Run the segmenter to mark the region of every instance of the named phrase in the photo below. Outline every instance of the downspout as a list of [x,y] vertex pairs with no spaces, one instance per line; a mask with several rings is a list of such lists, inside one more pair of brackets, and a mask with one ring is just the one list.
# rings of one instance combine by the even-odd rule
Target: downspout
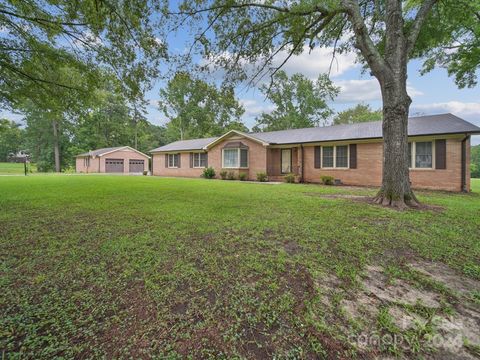
[[462,139],[461,146],[461,191],[464,192],[468,192],[468,190],[466,187],[466,143],[469,138],[469,135],[466,135],[464,139]]
[[304,181],[304,149],[303,144],[300,144],[301,152],[301,175],[300,182],[303,183]]

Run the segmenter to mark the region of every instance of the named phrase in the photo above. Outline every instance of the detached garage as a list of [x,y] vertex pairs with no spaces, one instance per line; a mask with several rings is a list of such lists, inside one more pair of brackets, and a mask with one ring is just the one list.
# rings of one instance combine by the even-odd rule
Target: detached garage
[[136,174],[141,174],[149,169],[149,159],[150,157],[129,146],[105,148],[90,151],[76,156],[76,173],[113,173]]

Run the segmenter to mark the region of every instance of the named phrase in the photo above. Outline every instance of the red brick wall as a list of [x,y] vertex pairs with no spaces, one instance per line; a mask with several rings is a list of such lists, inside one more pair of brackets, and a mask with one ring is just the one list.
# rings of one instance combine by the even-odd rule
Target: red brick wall
[[[247,172],[249,180],[255,180],[257,172],[266,172],[267,162],[266,148],[259,143],[246,138],[239,139],[227,139],[217,144],[208,151],[208,166],[214,168],[218,178],[220,172],[222,169],[222,149],[227,142],[234,141],[240,141],[249,147],[249,167],[247,170],[231,169],[224,169],[227,171],[233,171],[238,175],[239,172]],[[189,152],[181,153],[181,168],[175,169],[165,167],[165,154],[163,153],[153,155],[153,174],[163,176],[197,177],[198,177],[203,173],[203,169],[190,168],[189,161]]]
[[[168,176],[191,177],[200,177],[203,172],[203,168],[190,168],[190,153],[189,152],[185,153],[180,153],[180,168],[167,168],[165,165],[165,153],[155,154],[152,156],[153,166],[153,175]],[[210,167],[210,153],[209,155],[208,161]]]
[[117,151],[104,155],[100,157],[90,158],[90,165],[88,168],[84,166],[84,157],[76,157],[76,173],[105,173],[105,159],[124,159],[124,173],[129,173],[129,160],[144,160],[144,170],[149,170],[149,159],[147,156],[140,154],[135,151],[130,150],[126,149],[128,150]]
[[[328,175],[341,180],[343,184],[352,185],[361,185],[380,186],[382,177],[383,149],[382,142],[377,142],[373,143],[363,143],[357,144],[357,169],[314,169],[314,146],[305,146],[305,168],[304,173],[305,181],[310,182],[320,182],[321,175]],[[414,188],[418,188],[453,191],[461,191],[461,138],[447,139],[446,146],[446,158],[447,164],[446,169],[410,169],[410,178]],[[470,177],[469,168],[467,165],[467,188],[470,189]],[[467,143],[467,164],[469,164],[470,148]]]
[[[314,146],[304,145],[304,178],[306,182],[319,183],[321,175],[328,175],[341,180],[345,185],[374,186],[380,186],[382,177],[383,147],[381,142],[357,143],[357,169],[314,169]],[[461,137],[447,140],[447,168],[443,170],[437,169],[411,169],[410,176],[413,187],[418,188],[455,191],[461,191]],[[256,142],[242,137],[242,142],[249,147],[249,160],[248,179],[255,180],[257,172],[267,172],[267,157],[268,159],[268,171],[279,172],[280,168],[280,162],[279,149],[268,149]],[[177,169],[166,168],[164,162],[165,154],[153,154],[153,174],[165,176],[200,177],[204,169],[189,168],[189,153],[181,153],[181,168]],[[221,170],[221,156],[223,146],[230,141],[239,141],[239,139],[227,139],[216,145],[209,151],[208,160],[208,165],[213,167],[218,175]],[[299,159],[301,155],[301,151],[297,149],[292,154],[293,169],[300,169]],[[467,187],[470,188],[469,166],[467,166]],[[469,164],[470,152],[470,147],[468,142],[467,147],[467,164]],[[284,176],[272,176],[271,179],[281,181]],[[233,169],[224,169],[228,171],[233,171],[238,174],[239,170]]]

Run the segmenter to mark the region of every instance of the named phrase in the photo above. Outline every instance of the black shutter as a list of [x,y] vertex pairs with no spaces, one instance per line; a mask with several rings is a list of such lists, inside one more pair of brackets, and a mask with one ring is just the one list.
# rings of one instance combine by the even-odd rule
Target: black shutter
[[208,153],[205,153],[205,167],[208,167]]
[[439,140],[435,140],[435,165],[436,169],[446,169],[446,140],[444,139],[437,139]]
[[178,158],[178,166],[176,167],[180,168],[181,166],[181,153],[179,153],[177,154]]
[[170,155],[166,154],[165,155],[165,167],[168,168],[168,156]]
[[190,153],[190,168],[193,168],[193,161],[194,155],[191,151]]
[[356,169],[357,167],[357,145],[355,144],[350,144],[349,147],[349,160],[350,168],[352,169]]
[[320,146],[315,146],[314,149],[314,168],[321,168],[321,155]]

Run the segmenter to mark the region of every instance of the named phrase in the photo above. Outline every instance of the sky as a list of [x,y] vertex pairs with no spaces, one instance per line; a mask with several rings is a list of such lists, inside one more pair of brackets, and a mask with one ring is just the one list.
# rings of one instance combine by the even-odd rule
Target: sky
[[[438,68],[422,76],[420,75],[421,61],[415,60],[409,63],[408,70],[408,92],[412,100],[410,115],[426,115],[450,112],[480,127],[480,85],[470,89],[459,89],[444,69]],[[328,105],[336,112],[355,106],[359,103],[370,104],[373,109],[381,108],[381,95],[377,80],[362,70],[361,64],[357,63],[355,53],[337,55],[330,72],[331,78],[335,85],[340,86],[340,94]],[[332,58],[332,48],[316,48],[311,52],[305,51],[301,54],[290,59],[283,68],[288,74],[301,73],[311,79],[316,79],[319,74],[328,72]],[[251,129],[255,123],[255,117],[262,113],[271,111],[273,106],[258,89],[239,85],[236,89],[236,94],[245,109],[243,120],[246,126]],[[166,84],[158,80],[147,94],[148,105],[146,117],[152,123],[158,125],[164,124],[168,121],[158,109],[159,90]],[[191,43],[191,39],[183,32],[171,35],[167,40],[169,50],[175,53],[182,53]],[[0,110],[0,116],[10,118],[17,121],[21,121],[21,116]],[[286,53],[279,53],[273,63],[280,64],[285,57]],[[472,136],[472,145],[480,144],[480,136]],[[215,79],[219,80],[218,73]]]
[[[407,85],[409,94],[412,99],[410,110],[410,115],[427,115],[445,113],[450,112],[480,127],[480,84],[474,88],[459,89],[455,84],[453,78],[449,77],[446,70],[438,68],[422,76],[420,72],[422,61],[414,60],[409,63]],[[331,78],[335,85],[340,86],[340,94],[328,105],[336,112],[353,107],[359,103],[370,104],[374,110],[382,107],[380,89],[376,79],[363,71],[361,66],[356,60],[354,53],[337,55],[330,73]],[[312,79],[316,79],[319,74],[328,72],[332,56],[332,50],[327,48],[314,49],[310,54],[306,51],[301,55],[291,58],[283,68],[288,74],[301,73]],[[273,106],[257,88],[248,88],[244,85],[239,85],[236,94],[245,109],[243,120],[247,127],[252,128],[255,123],[255,117],[261,113],[271,111]],[[150,104],[147,108],[147,117],[153,124],[164,124],[168,121],[163,114],[158,111],[157,103],[159,90],[163,83],[157,83],[147,95]],[[480,144],[480,136],[472,136],[472,145]],[[280,53],[274,61],[278,63],[282,61],[284,55]]]

